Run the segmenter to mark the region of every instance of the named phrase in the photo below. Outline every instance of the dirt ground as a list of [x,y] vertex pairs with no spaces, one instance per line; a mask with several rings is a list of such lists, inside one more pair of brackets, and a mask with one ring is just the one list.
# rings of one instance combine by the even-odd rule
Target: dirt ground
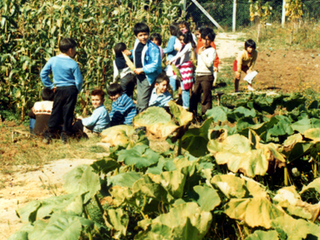
[[[4,179],[5,188],[0,188],[0,240],[7,239],[9,236],[23,225],[15,213],[18,206],[21,207],[33,200],[47,198],[63,192],[62,187],[63,182],[62,178],[63,174],[70,170],[78,164],[89,164],[94,160],[86,159],[75,160],[69,159],[56,160],[50,164],[43,166],[39,171],[26,172],[25,166],[18,166],[14,173],[10,175],[0,174],[0,179]],[[263,51],[259,52],[256,68],[259,72],[252,86],[261,91],[269,90],[283,92],[303,91],[308,89],[318,91],[320,87],[319,81],[320,73],[320,54],[314,50],[305,50],[301,51],[291,50],[287,50],[275,51],[271,49],[268,51]],[[234,58],[243,48],[243,41],[237,40],[242,34],[233,34],[219,33],[215,41],[217,46],[219,56],[221,60],[220,70],[228,64],[224,59]],[[246,85],[243,81],[241,87],[243,91]],[[7,154],[1,151],[0,154]]]

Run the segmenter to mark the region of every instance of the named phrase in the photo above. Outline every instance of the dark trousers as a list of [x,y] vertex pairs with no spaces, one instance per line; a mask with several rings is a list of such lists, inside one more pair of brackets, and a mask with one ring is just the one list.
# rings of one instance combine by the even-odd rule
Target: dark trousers
[[151,94],[153,87],[153,85],[150,85],[147,79],[145,77],[145,79],[141,81],[138,78],[137,81],[137,103],[136,108],[137,106],[137,112],[139,113],[147,109],[148,107],[149,102]]
[[201,99],[202,110],[202,114],[205,114],[207,110],[212,108],[212,94],[211,90],[214,78],[213,75],[204,75],[202,76],[196,76],[195,81],[194,87],[190,100],[190,111],[194,113],[196,116],[198,102],[200,101],[201,93],[203,93],[202,100]]
[[135,75],[131,73],[129,73],[124,77],[120,79],[120,84],[123,91],[125,93],[132,99],[133,99],[133,93],[136,81]]
[[77,99],[78,89],[74,86],[70,86],[68,87],[58,87],[55,92],[52,112],[48,122],[48,127],[50,134],[51,134],[55,133],[59,128],[59,126],[62,122],[62,130],[65,134],[70,135],[72,134],[72,128],[73,116],[76,103]]

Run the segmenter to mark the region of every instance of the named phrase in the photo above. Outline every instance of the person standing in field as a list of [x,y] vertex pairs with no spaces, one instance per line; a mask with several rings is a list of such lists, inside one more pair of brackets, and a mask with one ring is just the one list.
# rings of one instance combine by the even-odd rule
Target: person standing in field
[[[50,58],[41,71],[40,76],[42,81],[45,86],[51,89],[54,89],[55,93],[52,112],[48,122],[48,130],[45,131],[44,136],[44,143],[48,144],[56,133],[61,123],[63,123],[61,135],[61,140],[63,143],[67,143],[67,139],[72,133],[72,128],[73,116],[77,98],[77,94],[81,91],[83,80],[78,64],[73,59],[76,53],[76,42],[70,38],[62,38],[59,43],[60,54]],[[49,75],[52,71],[53,77],[53,83],[49,80]]]
[[[244,46],[244,51],[242,51],[234,62],[233,69],[234,72],[235,70],[235,85],[234,83],[235,88],[235,92],[239,92],[239,84],[241,76],[241,71],[245,72],[247,74],[253,71],[253,70],[258,54],[256,50],[256,43],[251,39],[246,40]],[[248,90],[250,91],[254,91],[254,90],[251,83],[248,83]]]
[[155,83],[155,86],[152,92],[149,103],[149,106],[165,107],[169,107],[168,102],[173,99],[172,98],[171,94],[167,91],[167,88],[169,84],[169,78],[164,71],[158,75],[158,76]]
[[137,79],[137,109],[138,113],[139,113],[147,109],[153,85],[157,76],[162,72],[161,63],[161,58],[160,51],[157,45],[156,45],[149,40],[149,27],[144,23],[137,23],[134,27],[134,32],[136,39],[133,50],[132,51],[134,63],[136,68],[134,71],[136,75]]
[[[196,50],[197,54],[199,53],[199,49],[203,47],[204,45],[204,41],[202,41],[201,34],[201,32],[205,29],[206,29],[205,27],[201,27],[198,31],[199,31],[199,37],[197,42],[197,46]],[[216,52],[216,57],[214,61],[214,72],[218,72],[219,58],[217,53]],[[213,40],[211,43],[211,47],[212,47],[217,51],[216,45],[215,44]]]
[[152,33],[150,36],[150,40],[156,45],[158,46],[160,51],[161,59],[162,61],[164,53],[162,48],[161,46],[162,42],[162,38],[160,34],[158,33]]
[[211,45],[215,38],[215,34],[213,30],[209,28],[205,28],[201,30],[201,35],[203,47],[199,48],[198,55],[198,62],[197,67],[195,71],[196,75],[194,87],[190,101],[190,111],[194,113],[195,117],[197,114],[197,106],[201,96],[201,92],[203,94],[201,102],[202,110],[202,114],[205,114],[207,110],[212,108],[212,94],[211,89],[214,79],[213,72],[214,74],[214,63],[216,56],[216,51]]

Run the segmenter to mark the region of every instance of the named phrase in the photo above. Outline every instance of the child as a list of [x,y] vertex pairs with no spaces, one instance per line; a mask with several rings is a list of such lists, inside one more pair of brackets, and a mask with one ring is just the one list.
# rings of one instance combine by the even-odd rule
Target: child
[[[233,69],[234,72],[235,70],[235,92],[239,92],[239,83],[241,76],[241,71],[245,72],[247,74],[251,72],[252,72],[254,66],[257,58],[258,54],[256,50],[256,44],[252,39],[248,39],[245,43],[245,50],[241,52],[237,58],[234,62]],[[252,84],[248,83],[248,90],[250,91],[254,91],[253,87],[252,89]]]
[[[196,51],[198,55],[199,51],[199,50],[202,46],[203,47],[204,44],[201,37],[201,31],[202,31],[207,28],[203,27],[200,27],[202,28],[199,28],[199,37],[197,43],[197,47]],[[216,57],[214,63],[214,72],[218,72],[219,58],[217,53],[216,52]],[[216,46],[213,40],[211,43],[211,47],[212,47],[216,50],[217,50]]]
[[[48,122],[48,130],[45,131],[44,136],[44,143],[48,144],[59,127],[60,123],[63,122],[61,137],[62,143],[67,143],[67,139],[72,133],[72,125],[74,110],[77,99],[77,95],[80,91],[83,83],[82,76],[77,62],[72,59],[76,53],[76,42],[70,38],[63,38],[59,43],[60,54],[49,59],[49,60],[43,68],[40,74],[41,79],[44,85],[49,88],[54,90],[55,94],[52,112]],[[53,83],[49,80],[49,75],[51,71],[53,74]]]
[[[170,26],[170,33],[171,35],[168,42],[167,47],[163,50],[165,55],[166,53],[167,55],[167,61],[170,61],[177,53],[181,48],[181,44],[178,38],[177,37],[178,31],[179,33],[179,27],[178,29],[177,23],[172,23]],[[173,71],[171,65],[167,65],[166,70],[167,76],[169,77],[170,85],[173,91],[175,91],[177,88],[176,79],[176,75],[173,74]],[[175,49],[178,48],[178,50]]]
[[137,114],[137,110],[135,105],[132,99],[127,96],[123,91],[120,85],[116,83],[112,83],[107,90],[109,97],[113,102],[112,105],[112,109],[110,113],[111,126],[119,125],[124,124],[129,125],[127,124],[132,124],[133,119],[136,115]]
[[156,33],[152,33],[150,36],[150,40],[156,45],[158,46],[160,51],[161,59],[163,59],[163,55],[164,53],[162,48],[161,47],[162,39],[160,34]]
[[92,91],[90,95],[91,97],[91,101],[94,108],[94,111],[93,111],[91,116],[86,118],[78,117],[79,121],[76,122],[73,126],[73,132],[76,133],[81,132],[79,133],[85,132],[89,137],[92,133],[93,134],[99,135],[104,129],[108,128],[110,124],[110,120],[108,112],[104,105],[105,95],[104,91],[100,89],[97,89]]
[[202,108],[202,114],[204,114],[207,110],[212,108],[212,98],[211,87],[214,80],[213,74],[214,70],[214,63],[216,56],[216,51],[211,45],[215,38],[215,34],[211,28],[206,28],[201,31],[201,35],[203,46],[199,49],[198,60],[198,64],[196,70],[196,79],[193,91],[190,102],[190,109],[196,117],[197,113],[197,105],[199,101],[202,91],[203,95],[201,102]]
[[165,72],[161,72],[163,73],[160,73],[155,82],[155,87],[152,92],[151,95],[149,103],[149,106],[168,107],[168,102],[173,99],[172,98],[171,94],[167,91],[167,88],[169,83],[169,79]]
[[194,66],[191,60],[192,55],[196,47],[195,43],[190,32],[186,32],[184,35],[182,32],[179,32],[178,35],[179,40],[181,41],[182,47],[178,54],[169,61],[169,65],[173,63],[178,67],[182,77],[182,80],[180,84],[182,92],[182,97],[183,107],[186,109],[190,108],[189,107],[190,93],[189,89],[191,89],[193,84],[193,68]]
[[194,34],[190,32],[190,30],[189,24],[185,21],[180,21],[179,24],[179,30],[184,34],[188,32],[189,32],[191,33],[193,40],[195,43],[195,44],[197,43],[197,39],[195,35]]
[[127,65],[122,53],[123,52],[127,55],[131,55],[131,52],[127,50],[126,46],[125,44],[121,42],[122,43],[117,43],[114,48],[115,55],[116,57],[113,63],[114,69],[114,83],[119,76],[120,78],[120,84],[125,94],[126,93],[132,100],[133,98],[133,93],[136,81],[134,73],[130,69]]
[[30,121],[30,131],[32,134],[39,135],[43,135],[43,134],[47,128],[47,125],[52,111],[54,95],[54,91],[48,88],[44,88],[41,93],[41,95],[42,101],[38,102],[37,101],[29,112]]
[[154,82],[156,78],[162,71],[161,64],[161,60],[160,51],[158,47],[148,39],[150,30],[148,26],[144,23],[137,23],[134,27],[134,32],[136,39],[132,53],[134,62],[136,68],[134,72],[136,73],[137,77],[137,109],[138,113],[144,111],[148,106],[149,101]]

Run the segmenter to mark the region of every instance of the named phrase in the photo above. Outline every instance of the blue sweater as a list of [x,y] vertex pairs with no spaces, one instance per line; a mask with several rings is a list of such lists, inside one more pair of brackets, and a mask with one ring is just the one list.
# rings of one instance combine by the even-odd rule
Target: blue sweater
[[112,103],[112,109],[110,113],[111,125],[111,126],[123,124],[132,124],[133,118],[134,117],[136,116],[137,112],[136,107],[131,98],[129,98],[124,92],[116,101]]
[[85,118],[81,120],[83,125],[94,132],[98,132],[99,133],[103,131],[104,129],[108,128],[110,124],[110,120],[108,112],[104,105],[101,105],[95,109],[90,117]]
[[[54,57],[50,58],[41,71],[40,76],[42,81],[45,86],[51,89],[55,86],[59,87],[72,86],[76,86],[79,93],[81,90],[83,81],[81,73],[78,65],[76,61],[71,58],[63,55],[59,55]],[[49,79],[49,75],[52,71],[53,75],[53,82]]]
[[176,36],[171,36],[169,39],[168,44],[167,42],[167,47],[163,50],[164,54],[167,54],[167,61],[171,60],[177,53],[177,52],[174,48],[175,42],[177,38]]
[[170,100],[172,100],[172,97],[170,93],[166,91],[165,93],[157,95],[156,90],[156,88],[155,87],[152,91],[151,96],[149,102],[149,106],[167,107]]
[[[161,61],[161,56],[160,51],[158,46],[153,43],[149,40],[148,40],[142,51],[141,57],[143,68],[143,72],[144,72],[149,83],[151,85],[153,84],[157,76],[162,72]],[[133,60],[135,60],[135,50],[138,45],[139,41],[140,40],[136,39],[132,53],[133,57]]]

